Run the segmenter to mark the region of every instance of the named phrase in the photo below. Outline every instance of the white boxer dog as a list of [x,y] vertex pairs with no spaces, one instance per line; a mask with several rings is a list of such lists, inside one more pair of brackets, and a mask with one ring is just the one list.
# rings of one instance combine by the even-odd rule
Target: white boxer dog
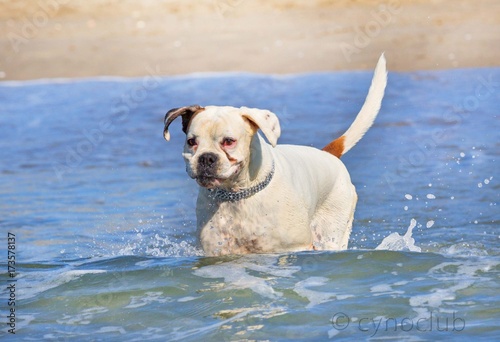
[[[346,132],[321,150],[311,147],[292,145],[276,145],[280,134],[280,126],[277,116],[268,110],[212,106],[201,107],[196,105],[173,109],[166,114],[164,124],[164,137],[167,141],[171,138],[168,129],[174,119],[182,116],[182,127],[186,137],[183,155],[188,175],[197,181],[200,186],[196,209],[198,232],[202,248],[207,256],[255,253],[277,253],[310,250],[341,250],[347,248],[357,199],[357,195],[346,168],[339,158],[353,147],[371,126],[380,108],[387,81],[386,63],[383,54],[378,61],[367,97],[357,117]],[[257,133],[260,128],[269,144]]]

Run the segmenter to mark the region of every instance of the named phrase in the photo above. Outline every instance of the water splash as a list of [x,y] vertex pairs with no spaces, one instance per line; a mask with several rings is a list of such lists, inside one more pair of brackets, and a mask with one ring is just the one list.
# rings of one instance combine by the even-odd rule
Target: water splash
[[153,236],[149,237],[140,236],[139,241],[130,241],[116,253],[119,255],[142,255],[158,257],[171,257],[194,256],[203,256],[204,254],[202,250],[186,241],[177,241],[173,240],[168,236],[162,237],[157,233]]
[[404,251],[421,252],[421,248],[415,245],[415,241],[412,235],[413,230],[416,226],[418,222],[414,219],[411,219],[410,225],[408,228],[406,233],[402,236],[397,233],[393,233],[384,238],[382,242],[374,249],[379,250]]

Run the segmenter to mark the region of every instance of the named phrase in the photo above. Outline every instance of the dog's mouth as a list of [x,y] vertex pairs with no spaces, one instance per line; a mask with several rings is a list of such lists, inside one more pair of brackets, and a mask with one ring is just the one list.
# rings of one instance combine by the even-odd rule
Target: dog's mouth
[[212,189],[222,187],[226,183],[232,179],[238,174],[241,169],[239,164],[235,164],[229,171],[224,174],[218,175],[214,175],[207,173],[197,175],[194,177],[199,185],[208,189]]
[[211,189],[216,188],[220,186],[224,180],[224,179],[211,176],[198,176],[197,175],[196,180],[199,185],[208,189]]

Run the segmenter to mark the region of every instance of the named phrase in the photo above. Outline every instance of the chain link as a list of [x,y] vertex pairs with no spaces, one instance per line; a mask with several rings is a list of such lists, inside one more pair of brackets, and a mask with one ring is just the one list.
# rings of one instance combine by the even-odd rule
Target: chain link
[[212,197],[221,202],[236,202],[250,197],[266,188],[272,179],[274,175],[275,169],[275,165],[273,161],[271,170],[264,180],[260,183],[250,188],[240,190],[235,192],[222,189],[212,189],[208,190],[212,193]]

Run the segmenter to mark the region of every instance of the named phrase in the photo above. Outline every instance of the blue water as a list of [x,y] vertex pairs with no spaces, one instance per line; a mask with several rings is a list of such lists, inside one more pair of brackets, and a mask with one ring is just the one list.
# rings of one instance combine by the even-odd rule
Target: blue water
[[[0,226],[1,324],[0,335],[19,340],[100,341],[305,340],[309,341],[344,340],[492,340],[499,336],[500,304],[499,153],[500,68],[404,73],[390,73],[386,96],[374,126],[353,150],[343,157],[358,192],[359,199],[348,252],[310,252],[206,259],[196,244],[195,227],[196,184],[186,176],[181,155],[183,136],[179,123],[173,123],[171,143],[162,138],[164,113],[171,108],[195,103],[266,108],[280,116],[283,134],[279,142],[321,147],[345,131],[363,103],[371,77],[371,72],[348,72],[277,76],[242,74],[196,75],[169,78],[153,76],[133,79],[56,80],[0,83]],[[7,266],[8,233],[15,234],[16,271],[10,279]],[[8,331],[9,288],[15,280],[15,336]]]

